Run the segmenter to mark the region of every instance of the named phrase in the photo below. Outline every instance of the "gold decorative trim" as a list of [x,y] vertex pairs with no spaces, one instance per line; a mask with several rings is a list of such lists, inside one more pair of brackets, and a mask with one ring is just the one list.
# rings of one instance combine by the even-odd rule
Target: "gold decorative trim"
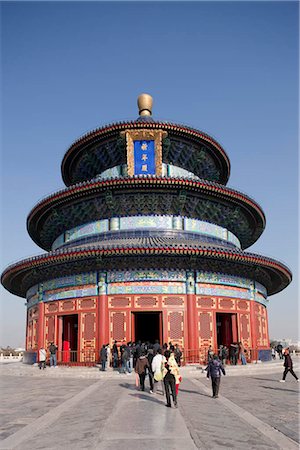
[[139,130],[126,130],[120,133],[124,138],[124,135],[126,139],[127,159],[127,171],[129,176],[134,177],[134,140],[154,140],[155,152],[155,176],[162,176],[162,139],[167,136],[167,132],[162,130],[155,130],[141,129]]

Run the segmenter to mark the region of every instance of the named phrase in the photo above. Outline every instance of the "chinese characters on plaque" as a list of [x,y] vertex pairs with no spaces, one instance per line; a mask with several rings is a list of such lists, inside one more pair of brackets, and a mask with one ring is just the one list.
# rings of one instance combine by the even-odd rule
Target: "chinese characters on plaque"
[[150,174],[153,175],[156,173],[155,158],[155,149],[154,140],[134,140],[134,175],[146,175]]

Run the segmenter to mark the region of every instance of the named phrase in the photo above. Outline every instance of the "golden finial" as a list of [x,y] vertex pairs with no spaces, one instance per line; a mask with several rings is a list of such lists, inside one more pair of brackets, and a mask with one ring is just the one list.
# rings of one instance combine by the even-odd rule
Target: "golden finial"
[[137,102],[139,110],[139,115],[142,116],[151,116],[152,114],[152,110],[153,98],[148,94],[144,93],[140,95],[139,96]]

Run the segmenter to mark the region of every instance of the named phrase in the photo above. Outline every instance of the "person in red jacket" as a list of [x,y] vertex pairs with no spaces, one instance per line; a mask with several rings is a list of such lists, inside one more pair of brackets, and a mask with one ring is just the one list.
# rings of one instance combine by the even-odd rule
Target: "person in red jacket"
[[294,373],[293,368],[293,363],[289,352],[289,348],[286,348],[284,351],[284,367],[285,367],[282,380],[279,381],[281,382],[285,382],[285,379],[288,372],[289,372],[294,376],[298,383],[299,381],[299,380],[296,374]]

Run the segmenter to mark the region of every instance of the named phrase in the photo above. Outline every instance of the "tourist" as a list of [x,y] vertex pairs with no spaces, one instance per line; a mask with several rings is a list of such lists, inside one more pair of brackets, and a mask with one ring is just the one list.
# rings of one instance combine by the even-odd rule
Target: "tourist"
[[239,353],[239,357],[241,361],[242,366],[247,364],[245,353],[246,351],[242,343],[243,342],[239,342],[238,347]]
[[228,357],[228,349],[225,344],[222,348],[222,352],[220,360],[221,360],[223,365],[227,365],[226,364]]
[[212,386],[213,398],[218,398],[219,389],[220,385],[221,375],[222,372],[225,376],[225,370],[221,362],[216,354],[213,357],[213,359],[209,361],[207,368],[207,378],[211,377]]
[[223,345],[220,345],[219,349],[218,350],[218,356],[221,361],[222,359],[222,355]]
[[53,368],[53,367],[56,368],[57,366],[57,359],[56,354],[58,349],[54,342],[51,342],[49,347],[50,357],[50,367]]
[[122,369],[122,373],[126,374],[127,373],[131,373],[131,371],[129,367],[129,361],[130,357],[129,350],[128,346],[124,343],[121,347],[121,355]]
[[129,374],[132,372],[132,371],[130,363],[131,357],[130,342],[129,342],[125,345],[123,355],[123,359],[125,363],[125,369],[128,375]]
[[146,351],[142,350],[141,354],[137,360],[135,368],[135,372],[139,375],[140,386],[140,390],[143,391],[145,390],[145,383],[146,369],[149,368],[149,363],[147,358],[146,357],[145,352]]
[[234,343],[230,344],[230,363],[233,365],[237,365],[238,353],[238,345],[237,343]]
[[132,372],[134,367],[133,362],[133,357],[134,349],[133,342],[129,341],[128,343],[127,341],[127,346],[129,357],[129,358],[128,362],[127,367],[130,374]]
[[160,340],[156,339],[153,347],[153,351],[154,357],[157,353],[159,348],[160,350],[161,348],[161,347],[159,343],[159,341]]
[[276,358],[276,352],[274,347],[271,348],[272,359],[275,360]]
[[105,345],[104,343],[100,351],[100,355],[101,369],[98,369],[104,371],[106,370],[107,354],[107,349]]
[[113,367],[114,369],[118,368],[118,352],[117,341],[115,340],[112,348],[113,362]]
[[207,356],[207,361],[209,364],[209,361],[213,359],[214,354],[212,346],[210,345],[208,349]]
[[182,353],[178,345],[178,344],[175,345],[174,356],[178,366],[179,368],[181,365],[181,361]]
[[[172,365],[170,360],[171,352],[167,349],[164,354],[166,360],[164,364],[164,383],[166,398],[167,403],[166,404],[167,407],[171,407],[171,395],[173,399],[173,401],[174,407],[177,408],[177,399],[175,383],[176,383],[175,377],[172,372]],[[176,362],[174,358],[175,364]]]
[[152,362],[154,358],[153,351],[153,349],[151,345],[149,345],[147,356],[149,366],[147,370],[148,371],[150,388],[150,392],[152,395],[154,387],[154,381],[153,383],[154,378],[154,374],[152,370]]
[[279,359],[283,359],[283,353],[282,355],[283,348],[282,344],[279,343],[276,348],[277,351],[279,356]]
[[109,344],[109,343],[106,344],[107,356],[106,367],[104,368],[108,369],[110,367],[111,357],[111,350]]
[[284,370],[282,380],[281,378],[280,382],[284,382],[288,372],[290,372],[299,383],[299,380],[296,374],[294,373],[293,368],[293,362],[290,355],[289,351],[289,347],[284,350],[284,365],[285,369]]
[[153,375],[154,373],[153,379],[154,377],[154,386],[153,391],[156,392],[157,383],[160,381],[162,382],[162,391],[164,394],[164,385],[163,381],[164,373],[163,374],[164,368],[164,362],[166,362],[165,358],[162,354],[162,349],[159,347],[157,350],[157,352],[152,361],[152,366],[151,364]]
[[141,355],[141,342],[139,339],[139,341],[135,343],[133,355],[133,364],[135,368],[136,364],[136,363],[138,359]]
[[44,347],[41,347],[39,351],[39,369],[41,370],[43,367],[43,371],[46,367],[46,351]]
[[168,344],[166,343],[164,343],[162,347],[163,355],[165,351],[168,350]]
[[171,345],[170,348],[170,356],[168,362],[171,368],[171,373],[174,375],[175,379],[175,387],[176,395],[178,398],[179,387],[181,380],[182,382],[182,377],[180,376],[179,369],[177,362],[175,358],[175,349],[173,345]]

